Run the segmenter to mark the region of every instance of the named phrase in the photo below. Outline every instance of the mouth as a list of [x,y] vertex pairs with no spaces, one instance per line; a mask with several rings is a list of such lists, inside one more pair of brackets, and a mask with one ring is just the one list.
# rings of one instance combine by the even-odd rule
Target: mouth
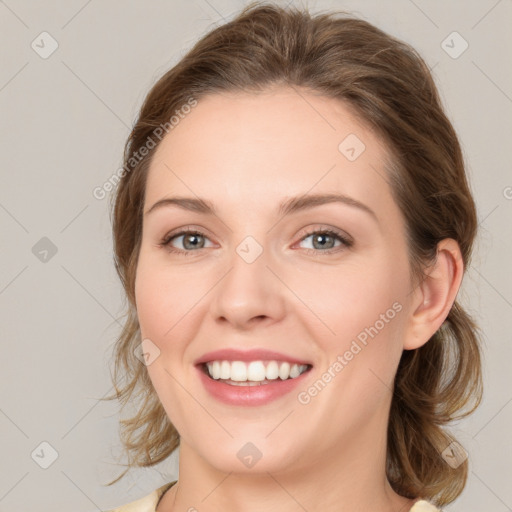
[[292,392],[298,387],[305,384],[313,367],[312,362],[293,355],[261,348],[253,348],[249,350],[241,350],[237,348],[225,348],[204,354],[194,361],[194,365],[201,384],[203,388],[211,398],[226,405],[240,407],[264,406],[278,399],[289,400]]
[[311,364],[298,364],[290,361],[268,360],[242,361],[214,360],[197,364],[198,368],[208,377],[212,380],[224,383],[231,386],[260,386],[296,379],[313,368]]

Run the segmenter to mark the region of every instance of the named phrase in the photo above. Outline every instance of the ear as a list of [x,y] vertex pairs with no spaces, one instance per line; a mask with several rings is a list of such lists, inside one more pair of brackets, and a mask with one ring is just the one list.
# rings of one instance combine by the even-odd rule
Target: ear
[[455,240],[447,238],[438,243],[436,261],[425,269],[425,277],[413,292],[411,306],[411,314],[408,327],[404,341],[404,350],[410,350],[418,348],[427,342],[441,326],[448,315],[457,295],[462,279],[464,268],[463,261],[459,245]]

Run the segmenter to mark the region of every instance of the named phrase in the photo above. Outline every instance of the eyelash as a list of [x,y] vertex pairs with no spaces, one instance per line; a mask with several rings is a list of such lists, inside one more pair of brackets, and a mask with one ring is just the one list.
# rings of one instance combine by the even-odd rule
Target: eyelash
[[[194,250],[187,250],[177,249],[169,244],[174,239],[183,235],[192,234],[208,238],[204,233],[192,228],[185,228],[179,232],[166,235],[162,241],[158,245],[163,248],[166,248],[169,252],[179,254],[186,256],[190,256],[194,253],[198,252],[202,249]],[[306,232],[299,242],[302,242],[312,235],[321,234],[328,235],[338,239],[347,248],[351,248],[354,242],[342,234],[342,233],[332,229],[317,229]],[[340,246],[326,250],[310,249],[306,249],[307,254],[317,254],[322,253],[327,255],[340,252]]]

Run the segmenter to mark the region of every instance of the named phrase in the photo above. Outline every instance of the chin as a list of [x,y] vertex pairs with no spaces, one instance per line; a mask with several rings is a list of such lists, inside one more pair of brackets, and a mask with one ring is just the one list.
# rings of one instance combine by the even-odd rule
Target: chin
[[231,439],[223,445],[218,445],[218,449],[212,450],[210,445],[206,451],[198,450],[199,455],[215,468],[225,473],[258,474],[285,472],[292,468],[297,469],[297,451],[292,447],[276,446],[269,440],[263,437],[250,441],[251,437],[247,436],[243,441],[239,439]]

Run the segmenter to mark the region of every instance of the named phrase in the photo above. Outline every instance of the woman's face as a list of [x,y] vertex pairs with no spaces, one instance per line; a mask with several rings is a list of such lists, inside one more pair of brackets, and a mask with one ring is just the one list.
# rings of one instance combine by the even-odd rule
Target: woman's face
[[[154,156],[148,175],[144,209],[143,235],[136,276],[136,303],[151,381],[169,417],[181,436],[181,447],[217,469],[227,472],[298,470],[353,452],[385,450],[385,432],[393,381],[405,341],[411,292],[404,220],[391,194],[383,164],[386,150],[375,133],[361,125],[341,102],[299,90],[280,88],[260,94],[219,94],[204,98],[164,137]],[[199,361],[215,362],[216,378],[208,377]],[[262,378],[271,383],[247,386],[247,372],[252,383]],[[341,196],[341,200],[323,200],[321,196]],[[155,203],[179,197],[182,202]],[[228,353],[208,355],[222,349]],[[215,211],[206,211],[205,202]]]

